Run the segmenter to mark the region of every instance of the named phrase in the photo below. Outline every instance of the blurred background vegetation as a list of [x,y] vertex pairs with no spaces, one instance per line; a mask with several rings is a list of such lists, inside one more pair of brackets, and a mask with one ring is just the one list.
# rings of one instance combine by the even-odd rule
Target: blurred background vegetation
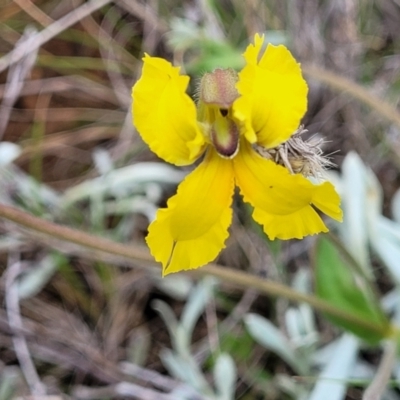
[[[295,399],[328,400],[353,399],[400,399],[400,361],[398,354],[400,306],[400,113],[397,108],[400,96],[400,2],[396,0],[113,0],[0,0],[0,234],[0,399],[157,399],[164,400]],[[160,269],[150,258],[143,242],[148,224],[188,171],[164,164],[146,148],[132,125],[130,89],[140,75],[143,52],[168,59],[195,79],[216,67],[242,68],[241,53],[256,32],[264,33],[269,42],[286,44],[301,63],[310,88],[308,112],[303,120],[309,136],[326,139],[324,150],[338,167],[328,174],[340,193],[345,217],[343,224],[328,223],[333,234],[297,241],[269,242],[249,216],[251,210],[240,201],[235,201],[234,220],[227,246],[215,265],[161,279]]]

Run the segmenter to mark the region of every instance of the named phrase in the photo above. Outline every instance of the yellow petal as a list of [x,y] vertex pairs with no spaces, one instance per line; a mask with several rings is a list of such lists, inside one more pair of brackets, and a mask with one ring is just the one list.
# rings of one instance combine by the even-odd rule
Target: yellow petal
[[253,216],[256,221],[263,225],[264,231],[271,239],[278,238],[282,239],[299,238],[309,235],[327,231],[326,227],[313,207],[319,208],[323,212],[335,219],[341,220],[342,213],[339,207],[340,199],[332,185],[328,182],[318,185],[313,184],[300,174],[291,175],[287,169],[261,157],[252,149],[250,144],[242,140],[241,149],[233,161],[236,181],[240,189],[245,201],[249,202],[254,208]]
[[325,182],[322,184],[317,186],[317,189],[314,194],[312,201],[313,205],[325,214],[334,219],[342,223],[343,215],[342,211],[339,206],[340,202],[340,198],[333,185],[329,182]]
[[180,75],[178,67],[174,67],[164,59],[151,57],[145,54],[142,75],[132,89],[133,105],[133,122],[144,141],[148,144],[152,151],[165,160],[176,165],[189,165],[200,156],[204,150],[205,141],[196,119],[196,105],[185,92],[189,81],[189,76]]
[[260,54],[264,44],[264,35],[259,35],[261,34],[256,33],[254,37],[254,44],[250,43],[247,47],[243,55],[247,64],[257,64],[259,61],[261,54]]
[[224,246],[225,241],[228,236],[228,230],[232,217],[231,203],[234,186],[234,180],[232,162],[218,156],[214,150],[210,150],[203,162],[179,185],[177,194],[168,200],[168,208],[159,210],[155,220],[149,227],[149,233],[146,239],[152,254],[163,266],[163,275],[199,267],[213,261]]
[[278,215],[270,214],[260,209],[254,209],[253,216],[254,220],[263,226],[264,231],[272,241],[276,238],[284,240],[291,239],[300,239],[305,236],[328,231],[328,230],[322,220],[313,208],[309,206],[307,206],[291,214],[283,215]]
[[263,37],[255,35],[255,44],[248,47],[244,54],[246,65],[240,73],[237,88],[241,96],[233,104],[234,116],[243,124],[245,137],[252,143],[256,142],[267,148],[272,148],[287,140],[299,126],[301,120],[307,109],[307,97],[308,87],[302,76],[300,67],[287,48],[283,45],[275,46],[268,44],[266,51],[262,54]]

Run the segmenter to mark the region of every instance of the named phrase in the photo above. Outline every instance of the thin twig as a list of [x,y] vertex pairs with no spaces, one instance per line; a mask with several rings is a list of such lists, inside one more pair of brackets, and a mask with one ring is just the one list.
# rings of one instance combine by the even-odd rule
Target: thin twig
[[193,396],[198,394],[193,388],[184,383],[178,381],[168,376],[160,374],[159,372],[138,366],[138,365],[128,362],[123,362],[118,365],[124,374],[132,376],[141,381],[147,385],[150,384],[154,387],[166,391],[172,391],[178,389],[181,393],[186,392]]
[[121,382],[117,384],[98,388],[96,388],[81,386],[76,387],[74,391],[74,398],[85,400],[89,400],[96,399],[94,400],[119,397],[136,399],[149,400],[173,400],[177,398],[172,395],[159,392],[152,389],[145,388],[130,382]]
[[367,105],[393,123],[400,127],[400,114],[392,105],[381,98],[375,95],[369,90],[354,82],[353,81],[326,70],[313,66],[307,65],[303,65],[302,68],[305,74],[312,78],[327,84],[334,89],[339,91],[348,93],[365,104]]
[[[380,326],[355,314],[339,308],[332,304],[315,296],[299,292],[286,285],[264,279],[230,268],[223,267],[215,264],[208,265],[190,273],[201,276],[210,275],[220,278],[222,282],[231,284],[238,287],[253,288],[261,292],[274,297],[284,297],[292,301],[305,302],[321,312],[327,313],[358,325],[383,337],[391,336],[395,328],[391,325]],[[152,261],[152,257],[146,249],[131,244],[125,245],[118,243],[74,229],[47,221],[10,206],[0,204],[0,216],[39,233],[88,248],[88,249],[141,261]]]
[[[39,93],[52,93],[56,92],[69,91],[73,93],[75,100],[78,95],[83,94],[90,95],[91,98],[96,98],[97,100],[106,101],[117,105],[118,103],[112,90],[108,87],[82,76],[76,75],[64,76],[31,80],[25,82],[20,92],[20,96],[24,96],[35,95]],[[0,86],[0,97],[5,96],[6,86],[5,84]]]
[[[37,50],[44,44],[68,28],[76,23],[112,1],[113,0],[92,0],[75,9],[55,22],[36,34],[31,47],[32,52]],[[19,61],[26,55],[17,47],[0,59],[0,72],[4,71],[5,69]]]
[[54,22],[55,21],[51,18],[39,8],[29,0],[13,0],[21,9],[33,19],[43,26],[44,27],[46,27]]
[[385,391],[393,369],[394,365],[396,361],[397,342],[393,340],[386,343],[383,355],[376,374],[368,387],[364,393],[362,400],[380,400],[382,397]]
[[129,246],[121,244],[71,228],[53,223],[40,218],[35,217],[16,208],[0,204],[0,216],[5,218],[25,227],[41,233],[49,235],[54,238],[56,238],[92,249],[132,259],[144,261],[151,261],[152,259],[147,250],[130,245]]
[[219,333],[218,328],[218,321],[216,313],[216,309],[215,300],[212,296],[207,303],[206,308],[206,321],[208,334],[207,336],[209,344],[209,348],[211,353],[216,353],[220,351]]
[[19,62],[13,65],[8,72],[7,80],[5,86],[2,104],[0,110],[0,140],[1,140],[9,120],[12,108],[19,96],[23,86],[25,78],[30,72],[37,58],[37,51],[31,49],[35,40],[36,30],[31,27],[27,27],[22,36],[15,46],[14,51],[18,51],[22,56]]
[[22,332],[23,324],[20,312],[17,279],[21,271],[21,262],[15,258],[17,257],[10,256],[5,280],[6,288],[5,298],[6,302],[9,325],[14,334],[13,338],[14,350],[19,361],[20,367],[29,386],[31,393],[35,396],[44,396],[46,393],[45,387],[41,382],[31,357],[26,340]]
[[177,381],[169,377],[170,376],[163,375],[153,370],[141,367],[135,364],[128,362],[120,362],[119,366],[121,370],[124,374],[132,376],[146,383],[150,383],[155,387],[167,391],[175,390],[181,383]]
[[[111,68],[107,68],[106,70],[116,97],[119,100],[121,108],[126,109],[131,102],[131,88],[129,88],[124,80],[121,72],[119,68],[113,71]],[[113,39],[111,33],[116,27],[111,22],[111,18],[104,18],[104,19],[98,28],[99,44],[110,43]],[[114,46],[109,45],[108,47],[100,45],[99,47],[100,53],[106,66],[112,62],[119,66],[118,57],[114,50]],[[115,13],[117,9],[115,6],[110,12]]]
[[121,7],[144,22],[146,21],[147,23],[162,34],[166,33],[170,29],[168,25],[164,20],[157,17],[152,9],[145,4],[141,4],[140,2],[125,0],[120,0],[117,5]]

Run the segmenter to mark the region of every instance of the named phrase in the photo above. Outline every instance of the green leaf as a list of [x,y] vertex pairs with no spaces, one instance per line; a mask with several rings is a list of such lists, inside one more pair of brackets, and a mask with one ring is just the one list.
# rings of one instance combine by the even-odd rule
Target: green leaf
[[[317,296],[349,314],[354,314],[355,319],[354,322],[344,318],[325,314],[328,319],[333,323],[356,335],[371,345],[376,344],[388,335],[390,330],[390,323],[380,306],[379,300],[373,293],[366,280],[359,275],[356,275],[354,266],[348,257],[344,257],[337,244],[330,240],[325,236],[321,236],[318,240],[316,245],[314,262],[316,289]],[[369,328],[356,322],[361,319],[365,320],[367,325],[375,325],[376,329]]]
[[242,55],[240,53],[237,49],[231,47],[228,43],[211,40],[201,40],[198,44],[198,49],[199,55],[192,63],[185,65],[187,73],[197,76],[201,76],[206,71],[212,71],[216,68],[232,68],[238,70],[242,68],[244,64]]
[[233,358],[239,362],[249,363],[254,349],[254,342],[252,336],[245,330],[240,332],[232,331],[228,331],[221,336],[220,341],[220,351],[230,354]]

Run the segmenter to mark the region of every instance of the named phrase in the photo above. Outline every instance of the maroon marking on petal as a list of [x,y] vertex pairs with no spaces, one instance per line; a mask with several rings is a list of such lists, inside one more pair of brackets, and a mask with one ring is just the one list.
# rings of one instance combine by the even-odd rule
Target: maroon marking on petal
[[[214,125],[211,129],[211,139],[214,146],[219,155],[225,158],[232,158],[236,155],[239,148],[239,130],[236,124],[231,120],[227,119],[228,126],[226,131],[222,132],[218,132],[217,127]],[[222,115],[223,110],[221,110]]]

